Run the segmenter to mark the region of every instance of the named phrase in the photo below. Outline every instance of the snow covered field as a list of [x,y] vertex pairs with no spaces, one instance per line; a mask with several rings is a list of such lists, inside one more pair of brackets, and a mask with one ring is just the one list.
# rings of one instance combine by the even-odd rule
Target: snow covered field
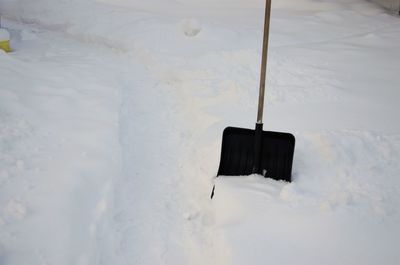
[[[1,24],[11,32],[12,53],[0,52],[0,264],[277,264],[398,264],[400,236],[400,129],[399,116],[400,17],[391,15],[370,2],[359,0],[343,1],[273,0],[264,129],[291,132],[297,137],[292,184],[278,182],[256,176],[215,178],[218,165],[222,130],[227,126],[253,128],[255,121],[261,46],[264,0],[222,0],[137,1],[129,0],[52,0],[0,0]],[[214,200],[209,198],[213,183],[217,186]]]

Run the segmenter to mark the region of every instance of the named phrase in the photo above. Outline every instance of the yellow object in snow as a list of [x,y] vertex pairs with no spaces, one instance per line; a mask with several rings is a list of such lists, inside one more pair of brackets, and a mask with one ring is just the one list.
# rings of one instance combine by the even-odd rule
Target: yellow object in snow
[[11,49],[9,43],[11,41],[7,40],[4,40],[0,41],[0,49],[4,50],[6,52],[11,52]]
[[1,49],[7,52],[11,52],[10,45],[10,36],[9,32],[5,29],[4,28],[0,28],[0,49]]

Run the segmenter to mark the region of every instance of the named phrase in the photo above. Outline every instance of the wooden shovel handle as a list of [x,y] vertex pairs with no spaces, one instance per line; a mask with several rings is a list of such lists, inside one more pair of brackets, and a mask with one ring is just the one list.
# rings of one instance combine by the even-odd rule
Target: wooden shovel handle
[[267,60],[268,49],[269,35],[270,16],[271,10],[271,0],[266,0],[264,26],[263,44],[262,51],[261,71],[260,78],[259,97],[258,108],[257,119],[257,123],[262,124],[263,116],[264,101],[265,89],[266,76]]

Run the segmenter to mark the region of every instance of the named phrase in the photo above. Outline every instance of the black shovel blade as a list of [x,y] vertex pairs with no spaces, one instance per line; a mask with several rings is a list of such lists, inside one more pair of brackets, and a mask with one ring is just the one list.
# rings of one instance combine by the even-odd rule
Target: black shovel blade
[[220,166],[219,164],[218,176],[223,175],[248,175],[256,173],[277,180],[291,181],[291,176],[292,166],[295,144],[295,137],[289,133],[266,131],[262,131],[262,137],[260,161],[260,167],[259,172],[254,172],[255,158],[255,130],[231,127],[226,127],[223,133]]

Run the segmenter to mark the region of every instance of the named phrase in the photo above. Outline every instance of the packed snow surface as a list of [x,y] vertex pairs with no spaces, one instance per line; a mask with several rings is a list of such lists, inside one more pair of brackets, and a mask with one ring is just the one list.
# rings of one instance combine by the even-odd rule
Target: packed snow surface
[[[361,0],[322,0],[273,0],[264,123],[265,130],[292,132],[296,138],[292,183],[279,182],[257,176],[215,177],[218,168],[222,131],[227,126],[253,128],[256,114],[264,6],[264,0],[179,0],[175,1],[83,0],[0,0],[1,25],[11,32],[12,53],[0,52],[0,264],[14,265],[35,264],[152,264],[280,264],[375,264],[396,265],[400,259],[398,248],[400,241],[400,105],[400,18],[390,14],[370,2]],[[215,196],[211,201],[210,192],[215,183]]]

